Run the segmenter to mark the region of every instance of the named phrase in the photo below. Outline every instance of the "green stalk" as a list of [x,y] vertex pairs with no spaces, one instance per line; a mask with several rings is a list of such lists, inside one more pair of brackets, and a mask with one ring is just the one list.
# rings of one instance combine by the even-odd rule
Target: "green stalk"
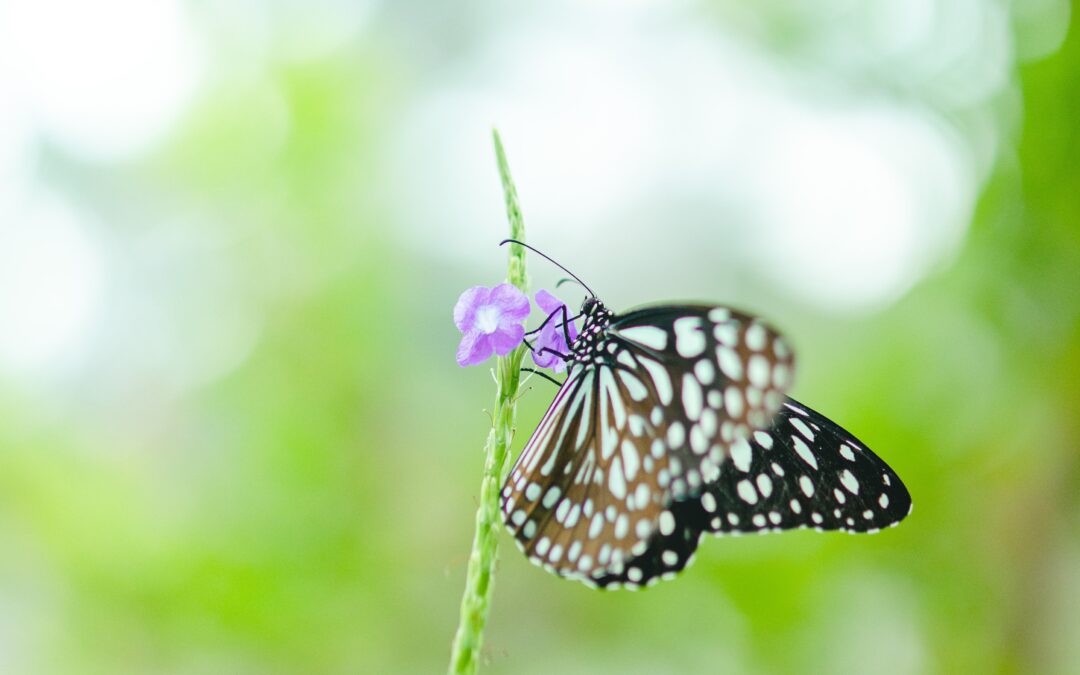
[[[470,674],[476,672],[491,600],[498,541],[499,511],[499,490],[514,429],[521,364],[526,351],[523,345],[506,356],[497,358],[496,372],[497,388],[492,427],[485,446],[485,459],[472,549],[469,559],[465,590],[461,601],[459,625],[454,639],[448,672],[454,674]],[[516,193],[498,131],[493,131],[496,156],[505,196],[511,238],[524,242],[524,227]],[[525,265],[525,248],[510,243],[507,280],[527,294],[528,287]]]

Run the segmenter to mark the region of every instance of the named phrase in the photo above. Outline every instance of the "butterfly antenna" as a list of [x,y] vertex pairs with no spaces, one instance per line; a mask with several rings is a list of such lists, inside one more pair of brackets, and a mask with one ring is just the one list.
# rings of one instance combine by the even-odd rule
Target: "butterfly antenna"
[[518,240],[514,239],[506,239],[500,242],[500,246],[510,243],[515,243],[528,249],[539,255],[558,267],[568,274],[587,291],[594,299],[596,295],[589,286],[582,281],[579,277],[562,265],[547,255],[533,247]]

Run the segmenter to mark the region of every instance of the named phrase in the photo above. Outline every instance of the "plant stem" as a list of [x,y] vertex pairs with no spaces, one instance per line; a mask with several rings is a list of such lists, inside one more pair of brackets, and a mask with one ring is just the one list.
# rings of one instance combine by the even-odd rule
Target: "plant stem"
[[[497,388],[492,427],[485,446],[485,460],[472,549],[469,559],[465,589],[461,603],[459,624],[453,643],[449,671],[453,674],[470,674],[476,672],[491,600],[498,541],[499,490],[510,444],[513,436],[521,363],[527,348],[520,346],[508,355],[497,359],[496,372]],[[524,242],[524,227],[515,189],[498,132],[493,130],[496,155],[506,201],[511,238]],[[527,293],[528,287],[525,265],[525,248],[515,244],[509,244],[508,281]]]

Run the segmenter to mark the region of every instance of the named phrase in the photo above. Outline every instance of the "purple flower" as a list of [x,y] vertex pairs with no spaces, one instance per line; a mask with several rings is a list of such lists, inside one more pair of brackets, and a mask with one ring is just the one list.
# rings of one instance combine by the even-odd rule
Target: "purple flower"
[[566,371],[566,364],[560,357],[550,352],[539,353],[544,348],[562,354],[569,354],[569,346],[565,338],[568,332],[571,344],[578,337],[578,331],[574,322],[569,322],[564,333],[561,308],[565,306],[563,302],[545,290],[541,290],[536,293],[535,299],[537,304],[544,313],[550,316],[554,313],[559,312],[543,326],[536,340],[532,354],[534,363],[543,368],[549,368],[556,373]]
[[509,353],[523,341],[524,335],[523,323],[530,313],[529,299],[517,288],[507,282],[491,288],[480,286],[472,287],[461,294],[454,308],[454,323],[464,334],[457,350],[457,362],[462,366],[476,365],[490,357],[493,351],[501,356]]

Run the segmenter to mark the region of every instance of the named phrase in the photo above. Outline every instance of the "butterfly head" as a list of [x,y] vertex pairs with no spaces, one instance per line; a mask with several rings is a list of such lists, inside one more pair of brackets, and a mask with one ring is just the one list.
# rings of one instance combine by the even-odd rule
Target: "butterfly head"
[[575,360],[579,362],[588,362],[601,357],[605,340],[603,332],[610,322],[613,315],[600,300],[593,296],[589,296],[583,302],[581,308],[581,315],[583,322],[580,334],[571,347]]
[[591,316],[598,310],[602,310],[604,306],[600,300],[592,296],[584,298],[581,308],[581,314],[587,319]]

